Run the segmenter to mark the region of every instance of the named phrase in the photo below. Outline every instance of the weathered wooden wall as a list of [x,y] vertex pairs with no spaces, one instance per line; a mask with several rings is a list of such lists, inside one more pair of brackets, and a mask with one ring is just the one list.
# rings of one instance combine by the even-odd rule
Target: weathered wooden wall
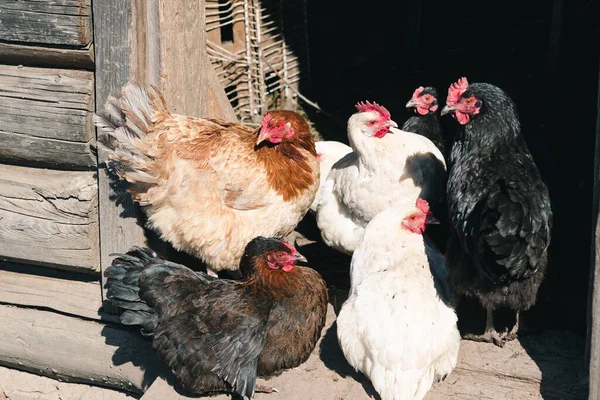
[[0,148],[0,161],[38,167],[83,170],[89,170],[96,167],[96,156],[93,150],[95,143],[95,132],[93,128],[92,115],[94,104],[93,72],[84,71],[0,65],[0,129],[2,144]]
[[116,202],[104,164],[107,155],[96,147],[96,131],[91,118],[111,93],[132,79],[160,86],[172,111],[198,116],[208,115],[235,120],[235,115],[206,56],[204,24],[204,1],[189,2],[164,0],[55,0],[47,2],[36,0],[0,0],[0,304],[0,364],[70,381],[104,385],[136,392],[144,391],[165,365],[157,361],[148,341],[137,332],[118,325],[118,317],[103,303],[101,273],[112,261],[111,253],[127,251],[132,245],[145,245],[146,233],[137,220],[140,212],[127,196]]
[[[29,264],[65,270],[74,270],[95,276],[98,281],[100,271],[98,229],[98,199],[96,140],[92,117],[95,105],[93,63],[91,0],[57,0],[50,2],[0,0],[0,221],[0,259],[23,264],[25,270]],[[44,298],[40,297],[37,305],[44,305]]]

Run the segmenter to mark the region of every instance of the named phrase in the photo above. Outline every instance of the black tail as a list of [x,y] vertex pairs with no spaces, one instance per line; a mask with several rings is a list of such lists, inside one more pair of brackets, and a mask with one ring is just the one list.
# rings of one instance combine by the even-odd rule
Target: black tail
[[107,290],[107,298],[111,301],[113,305],[117,306],[124,310],[120,317],[121,322],[125,325],[139,325],[143,328],[142,333],[146,335],[152,335],[158,323],[158,318],[153,308],[140,298],[139,293],[140,289],[139,284],[139,278],[143,271],[150,266],[161,260],[155,252],[147,248],[133,247],[125,254],[118,254],[110,266],[105,270],[104,274],[107,279],[105,286]]
[[125,325],[141,325],[143,335],[152,335],[160,321],[161,316],[172,315],[184,303],[184,299],[191,293],[200,290],[202,286],[208,284],[217,278],[212,277],[202,272],[195,272],[185,266],[161,259],[153,250],[134,246],[125,254],[118,254],[111,264],[104,273],[107,278],[106,286],[108,299],[115,305],[125,310],[121,315],[120,320]]

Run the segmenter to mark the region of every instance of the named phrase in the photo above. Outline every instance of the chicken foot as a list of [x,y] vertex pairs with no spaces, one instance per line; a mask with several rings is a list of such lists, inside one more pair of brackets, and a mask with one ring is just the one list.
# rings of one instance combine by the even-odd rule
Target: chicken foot
[[497,332],[494,326],[493,313],[492,309],[488,308],[486,312],[486,325],[484,333],[480,335],[472,334],[470,333],[463,335],[463,338],[467,340],[482,342],[493,343],[497,346],[503,348],[505,343],[503,337]]
[[504,334],[503,336],[503,340],[506,341],[511,341],[517,338],[517,333],[519,329],[520,312],[517,309],[516,314],[516,320],[514,325],[511,330]]

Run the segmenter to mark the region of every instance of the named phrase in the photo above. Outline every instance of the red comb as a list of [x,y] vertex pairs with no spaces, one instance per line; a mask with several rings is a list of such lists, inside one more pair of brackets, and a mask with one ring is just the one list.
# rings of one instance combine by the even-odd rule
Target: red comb
[[447,104],[453,104],[457,102],[462,94],[466,91],[469,85],[466,77],[461,77],[457,82],[450,85],[448,92],[447,100]]
[[372,103],[368,101],[364,102],[360,102],[355,105],[356,109],[360,112],[365,112],[374,111],[380,114],[386,120],[391,118],[391,115],[389,111],[384,107],[374,102]]
[[416,207],[422,211],[425,215],[429,214],[430,210],[430,207],[427,201],[421,198],[418,198],[416,202]]
[[273,117],[272,114],[268,113],[263,118],[261,122],[261,127],[262,129],[266,129],[268,125],[268,124]]
[[296,250],[294,246],[284,241],[281,242],[293,253],[296,253]]
[[413,100],[418,98],[419,94],[424,90],[424,88],[423,86],[419,86],[414,92],[412,96],[412,98]]

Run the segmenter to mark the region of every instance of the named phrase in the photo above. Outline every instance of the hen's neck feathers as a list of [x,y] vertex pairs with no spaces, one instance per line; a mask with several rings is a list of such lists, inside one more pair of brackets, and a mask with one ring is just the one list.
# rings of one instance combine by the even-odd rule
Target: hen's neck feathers
[[483,95],[479,95],[482,102],[481,112],[470,121],[459,129],[459,134],[453,147],[452,156],[453,160],[473,151],[480,153],[495,152],[499,146],[520,147],[526,146],[521,136],[521,128],[520,123],[514,102],[500,89],[487,84],[471,84],[469,88],[475,87]]
[[[262,163],[267,171],[267,178],[272,188],[282,196],[284,201],[289,201],[294,199],[301,195],[313,185],[318,176],[319,169],[316,159],[316,151],[314,141],[310,132],[297,132],[296,137],[291,140],[283,142],[273,146],[268,144],[261,145],[256,151],[258,160]],[[310,162],[310,158],[313,158],[312,162]]]
[[426,133],[431,132],[438,128],[439,122],[436,114],[428,112],[426,115],[414,115],[408,118],[402,127],[402,130],[415,133],[421,134],[427,136]]

